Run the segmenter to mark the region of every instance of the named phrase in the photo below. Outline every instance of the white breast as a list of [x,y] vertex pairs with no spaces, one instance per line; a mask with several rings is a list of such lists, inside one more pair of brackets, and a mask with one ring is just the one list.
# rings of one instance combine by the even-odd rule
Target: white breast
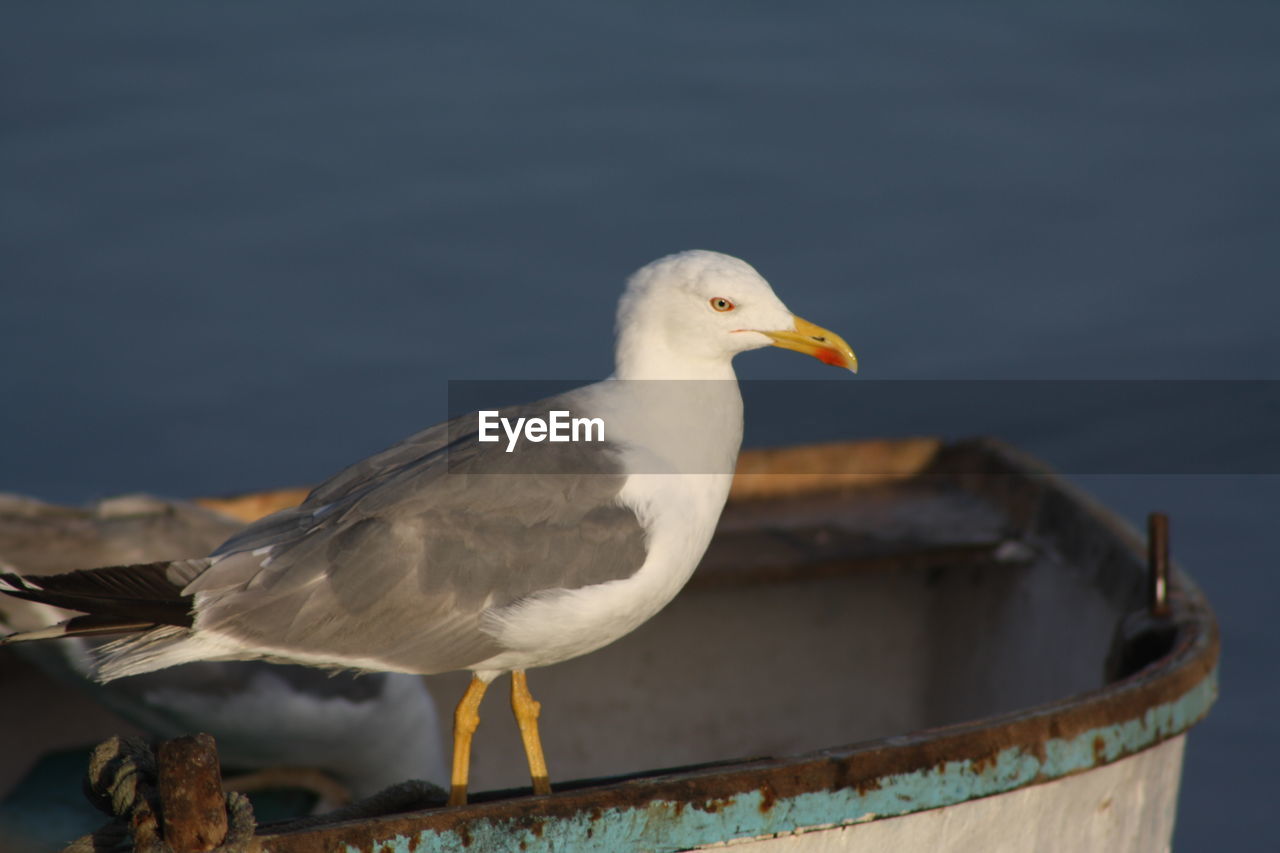
[[550,664],[593,651],[629,633],[664,607],[687,582],[709,544],[727,496],[741,439],[742,409],[736,382],[692,383],[674,391],[654,385],[651,392],[637,394],[633,387],[609,400],[610,383],[602,383],[600,405],[614,431],[609,437],[628,446],[623,462],[630,473],[618,502],[636,512],[647,531],[647,557],[638,571],[628,578],[571,590],[551,590],[486,614],[481,626],[507,650],[471,668],[482,674]]

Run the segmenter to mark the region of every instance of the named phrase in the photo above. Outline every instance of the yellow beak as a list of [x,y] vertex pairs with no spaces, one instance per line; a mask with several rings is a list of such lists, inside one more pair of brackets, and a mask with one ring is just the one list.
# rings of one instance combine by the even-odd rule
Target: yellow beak
[[810,355],[829,365],[846,368],[857,373],[857,359],[849,344],[836,334],[798,317],[794,317],[795,331],[760,331],[765,335],[772,339],[774,346],[793,350]]

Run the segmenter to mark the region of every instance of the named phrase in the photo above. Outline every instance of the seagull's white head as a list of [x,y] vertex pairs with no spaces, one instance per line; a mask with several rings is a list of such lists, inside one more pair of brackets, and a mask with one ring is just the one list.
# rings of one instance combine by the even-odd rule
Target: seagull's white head
[[696,365],[719,365],[725,368],[736,353],[771,345],[796,350],[856,372],[857,360],[848,344],[837,335],[793,315],[754,268],[738,258],[710,251],[693,250],[667,256],[646,265],[631,276],[619,306],[617,324],[619,377],[655,378],[664,374],[675,378]]

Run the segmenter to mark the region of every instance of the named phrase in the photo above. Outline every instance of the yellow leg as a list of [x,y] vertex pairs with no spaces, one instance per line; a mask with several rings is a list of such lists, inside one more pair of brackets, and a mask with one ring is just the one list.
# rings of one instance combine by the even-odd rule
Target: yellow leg
[[541,706],[532,696],[528,688],[525,672],[521,670],[512,671],[511,705],[521,734],[529,765],[534,793],[539,795],[551,793],[548,772],[540,740],[537,723]]
[[472,737],[479,723],[478,709],[489,683],[473,675],[472,680],[455,710],[454,719],[454,742],[451,787],[449,806],[462,805],[466,803]]

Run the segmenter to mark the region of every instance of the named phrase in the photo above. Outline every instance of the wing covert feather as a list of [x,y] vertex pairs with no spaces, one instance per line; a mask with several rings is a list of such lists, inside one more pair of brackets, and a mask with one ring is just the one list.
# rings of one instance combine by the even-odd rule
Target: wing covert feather
[[[438,672],[472,665],[503,650],[479,628],[482,613],[548,589],[573,589],[628,577],[645,561],[645,531],[633,511],[617,502],[625,479],[618,446],[546,443],[526,446],[535,452],[505,453],[505,443],[478,443],[474,414],[423,431],[348,468],[315,489],[300,507],[265,518],[219,548],[222,559],[184,591],[213,593],[201,608],[198,625],[264,644],[296,646],[346,657],[373,657],[412,671]],[[567,399],[555,399],[502,411],[505,417],[519,417],[572,405]]]

